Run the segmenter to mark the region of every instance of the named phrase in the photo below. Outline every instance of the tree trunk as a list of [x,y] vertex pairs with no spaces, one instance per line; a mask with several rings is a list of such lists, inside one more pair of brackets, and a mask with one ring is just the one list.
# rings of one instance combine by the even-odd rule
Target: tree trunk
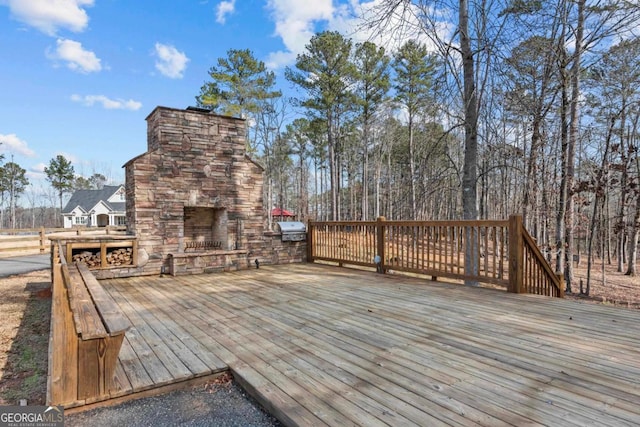
[[388,150],[387,161],[387,199],[388,207],[386,215],[388,219],[392,220],[394,219],[393,214],[393,210],[392,199],[393,201],[392,192],[393,191],[392,184],[391,175],[392,171],[391,164],[391,153],[392,147],[390,146]]
[[411,219],[416,219],[417,209],[416,199],[415,164],[415,154],[414,139],[413,118],[413,114],[410,110],[409,115],[409,120],[408,124],[409,130],[409,153],[410,175],[411,197]]
[[637,198],[636,209],[633,221],[632,228],[631,232],[629,236],[628,247],[628,263],[627,270],[625,275],[633,276],[637,275],[636,265],[637,261],[637,253],[640,234],[640,194]]
[[59,225],[59,227],[63,227],[64,226],[62,214],[63,206],[63,192],[61,189],[59,192],[59,203],[60,209],[57,222]]
[[313,165],[314,163],[314,192],[315,196],[314,201],[314,209],[315,207],[314,218],[316,220],[320,220],[319,209],[319,200],[320,194],[318,191],[318,160],[316,156],[314,156]]
[[565,220],[565,240],[566,248],[565,259],[566,263],[565,276],[565,280],[567,284],[567,289],[570,289],[573,281],[573,264],[572,264],[574,241],[574,197],[575,157],[575,148],[578,140],[579,134],[580,111],[579,107],[581,66],[582,46],[584,34],[585,6],[586,0],[578,0],[578,14],[577,29],[575,39],[575,51],[573,61],[571,76],[572,82],[571,87],[570,122],[567,152],[566,177],[567,194]]
[[[596,227],[596,223],[598,214],[598,209],[600,204],[600,200],[597,196],[595,202],[594,200],[593,214],[590,227],[588,240],[587,251],[587,267],[586,288],[586,292],[583,293],[588,296],[590,294],[591,276],[592,267],[593,261],[593,241]],[[582,284],[580,291],[582,294]]]
[[626,225],[625,222],[627,198],[628,172],[628,159],[625,150],[625,134],[624,130],[626,126],[626,98],[624,95],[621,103],[620,144],[621,161],[622,167],[620,181],[621,195],[620,193],[618,216],[616,223],[616,229],[617,245],[616,249],[617,253],[617,272],[624,272],[624,252]]
[[362,192],[361,221],[367,221],[368,217],[368,210],[369,206],[368,195],[368,157],[369,135],[369,125],[368,120],[365,120],[363,132],[363,138],[364,142],[363,147],[362,170]]
[[272,202],[273,180],[271,176],[270,175],[268,179],[267,192],[267,196],[266,198],[267,202],[268,220],[267,229],[269,230],[273,230],[273,225],[272,206]]
[[[636,207],[634,216],[631,227],[631,231],[629,235],[628,248],[628,263],[627,270],[625,274],[631,276],[636,276],[637,272],[636,267],[638,246],[640,235],[640,190],[636,190]],[[636,170],[640,171],[640,157],[636,151]]]
[[541,139],[540,129],[541,121],[541,117],[535,117],[532,124],[532,131],[530,153],[527,163],[525,174],[523,202],[523,223],[527,226],[529,221],[528,214],[530,209],[532,209],[532,200],[536,200],[534,187],[537,187],[537,182],[536,178],[537,174],[537,159],[538,151]]
[[375,219],[380,217],[380,202],[381,194],[380,196],[381,186],[381,177],[382,163],[383,159],[381,154],[376,158],[375,181]]
[[331,197],[330,202],[331,217],[330,219],[335,221],[338,220],[338,202],[337,198],[338,192],[337,188],[338,180],[338,173],[336,165],[335,135],[333,127],[334,127],[333,119],[330,114],[327,125],[328,125],[327,134],[328,141],[329,161],[330,189]]
[[[560,36],[557,48],[560,59],[560,65],[559,70],[561,77],[560,81],[561,85],[561,105],[560,109],[561,131],[561,172],[560,170],[561,179],[556,220],[556,273],[565,275],[565,254],[566,250],[565,245],[565,219],[567,207],[567,201],[569,197],[568,174],[568,148],[569,144],[568,127],[568,120],[569,100],[568,89],[569,85],[568,64],[568,60],[565,47],[565,39]],[[571,294],[571,283],[566,280],[566,292]],[[565,15],[562,21],[566,27],[567,24],[567,12],[565,7]],[[563,36],[566,32],[566,28],[563,28]]]
[[[595,199],[593,205],[593,215],[591,220],[591,224],[589,232],[587,250],[587,266],[586,295],[590,295],[591,274],[593,259],[593,243],[596,226],[596,221],[603,211],[606,201],[608,167],[608,159],[611,141],[615,125],[615,118],[611,118],[606,137],[604,151],[602,157],[602,161],[596,178]],[[603,232],[604,218],[600,221],[601,241],[604,242],[604,234]],[[600,255],[604,260],[604,252]]]
[[[475,84],[474,65],[474,59],[469,32],[468,0],[460,0],[459,9],[459,20],[460,46],[462,58],[464,89],[463,99],[464,103],[464,115],[465,145],[462,188],[463,219],[468,220],[477,220],[477,192],[476,188],[477,174],[477,144],[478,102]],[[478,236],[473,231],[471,227],[467,227],[465,232],[466,236],[465,261],[465,273],[470,276],[478,275],[478,262],[479,258],[477,240]],[[471,280],[464,282],[468,285],[477,286],[477,281]]]

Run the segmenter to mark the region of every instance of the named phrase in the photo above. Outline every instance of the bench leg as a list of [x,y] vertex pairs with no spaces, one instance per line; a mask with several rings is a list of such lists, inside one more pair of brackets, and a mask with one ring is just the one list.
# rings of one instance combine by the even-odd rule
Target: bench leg
[[78,351],[78,398],[90,400],[98,399],[102,397],[108,397],[109,393],[114,390],[114,379],[118,356],[124,337],[124,333],[111,337],[101,338],[90,340],[79,340]]

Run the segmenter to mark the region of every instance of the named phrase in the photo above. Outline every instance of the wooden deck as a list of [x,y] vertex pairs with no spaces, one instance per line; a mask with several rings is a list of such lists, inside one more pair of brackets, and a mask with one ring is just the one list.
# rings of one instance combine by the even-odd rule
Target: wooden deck
[[297,264],[202,276],[132,278],[101,281],[135,326],[126,335],[117,370],[121,396],[201,376],[230,368],[237,380],[285,425],[448,426],[474,425],[629,426],[640,424],[640,312],[553,298],[445,284],[311,264]]

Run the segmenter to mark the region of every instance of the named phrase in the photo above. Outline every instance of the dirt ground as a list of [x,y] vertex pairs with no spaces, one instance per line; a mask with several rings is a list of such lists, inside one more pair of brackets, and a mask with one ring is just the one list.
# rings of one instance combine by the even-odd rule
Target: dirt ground
[[51,309],[50,274],[48,269],[21,275],[0,279],[0,405],[15,405],[21,399],[26,399],[29,405],[44,405],[46,397],[47,362],[50,316]]
[[[0,405],[16,404],[19,399],[26,399],[30,405],[44,404],[46,396],[47,359],[51,301],[50,290],[50,274],[48,270],[36,272],[0,279]],[[615,266],[605,266],[605,283],[603,284],[601,268],[599,263],[592,273],[590,296],[579,295],[579,283],[582,278],[584,288],[586,284],[586,264],[575,269],[576,282],[573,287],[573,294],[566,297],[588,303],[605,304],[623,308],[640,309],[640,277],[630,277],[615,271]]]
[[583,291],[586,291],[587,279],[587,264],[584,260],[577,268],[574,264],[574,270],[575,282],[572,286],[572,294],[566,297],[581,300],[637,309],[640,309],[640,276],[633,277],[625,275],[616,271],[616,265],[605,265],[604,272],[604,282],[603,277],[602,265],[600,261],[596,260],[591,273],[591,280],[589,296],[580,295],[580,282],[582,279]]

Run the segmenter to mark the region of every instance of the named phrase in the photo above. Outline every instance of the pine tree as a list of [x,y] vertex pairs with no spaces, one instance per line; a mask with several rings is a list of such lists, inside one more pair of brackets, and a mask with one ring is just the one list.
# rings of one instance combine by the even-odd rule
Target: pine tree
[[57,155],[56,158],[50,160],[49,166],[44,169],[47,179],[58,193],[60,205],[60,210],[59,223],[62,223],[63,195],[68,192],[72,191],[75,180],[74,169],[73,165],[63,155]]
[[18,198],[25,190],[29,183],[29,181],[26,177],[26,170],[21,167],[17,164],[13,162],[9,162],[0,168],[0,191],[8,193],[9,197],[11,228],[16,228],[16,203]]
[[[212,81],[206,83],[201,87],[200,94],[195,98],[199,107],[210,109],[221,114],[249,119],[249,123],[255,122],[256,115],[263,107],[265,102],[281,96],[281,91],[274,90],[275,82],[275,73],[267,69],[263,61],[257,60],[250,49],[239,50],[229,49],[226,58],[218,58],[217,65],[210,68],[209,73]],[[253,138],[248,136],[249,150],[254,152],[256,143],[255,132]]]
[[389,67],[390,60],[383,47],[377,47],[374,43],[366,42],[356,46],[354,63],[358,72],[357,77],[356,102],[360,110],[360,122],[362,126],[362,181],[363,185],[362,202],[362,220],[368,220],[368,186],[369,181],[368,172],[369,149],[371,145],[371,123],[388,92],[390,86]]
[[326,31],[313,36],[306,48],[306,52],[298,57],[294,69],[288,67],[285,71],[285,77],[306,93],[306,97],[299,100],[299,104],[309,110],[311,115],[316,118],[322,118],[326,124],[331,192],[331,220],[340,220],[340,208],[338,195],[340,186],[339,173],[341,130],[347,110],[351,108],[353,100],[352,87],[355,75],[355,67],[350,57],[352,44],[350,40],[343,37],[340,33]]
[[409,157],[411,192],[411,205],[413,216],[417,214],[416,183],[416,151],[414,139],[414,127],[416,116],[424,112],[432,102],[431,92],[433,79],[436,69],[436,61],[435,56],[431,55],[423,44],[411,40],[404,44],[395,55],[393,64],[396,74],[394,87],[396,91],[396,99],[406,111],[408,118],[409,142]]

